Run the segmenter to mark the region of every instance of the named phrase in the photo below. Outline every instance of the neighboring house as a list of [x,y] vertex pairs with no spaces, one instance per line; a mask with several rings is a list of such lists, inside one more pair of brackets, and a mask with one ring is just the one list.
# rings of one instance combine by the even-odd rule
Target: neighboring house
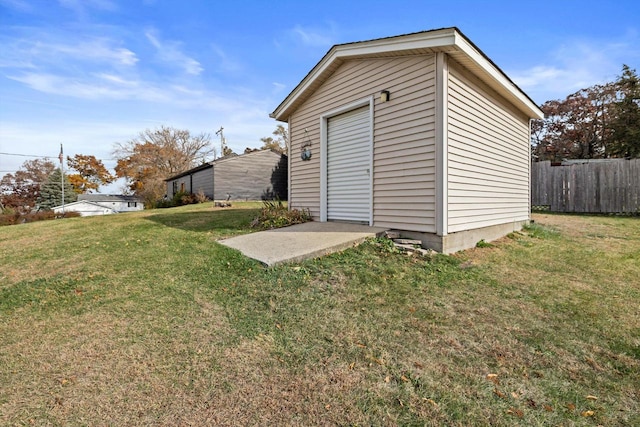
[[226,156],[171,177],[165,180],[167,184],[167,197],[172,198],[177,192],[184,192],[192,194],[202,193],[211,200],[260,200],[266,198],[278,197],[284,201],[287,196],[287,157],[272,150],[262,150],[240,155]]
[[77,212],[82,216],[105,215],[117,213],[139,211],[144,209],[143,201],[135,196],[95,194],[81,194],[77,196],[77,201],[53,208],[55,213],[59,213],[72,211]]
[[80,194],[77,199],[80,201],[88,201],[113,209],[116,213],[139,211],[144,209],[144,205],[143,200],[136,196],[126,195],[93,194]]
[[448,253],[474,246],[480,239],[491,240],[518,229],[530,220],[530,141],[530,120],[543,117],[542,111],[483,53],[455,27],[367,41],[335,45],[280,104],[270,116],[289,125],[289,207],[308,208],[317,221],[350,221],[402,230],[404,235],[422,240],[424,246]]
[[114,209],[93,202],[87,201],[77,201],[61,206],[53,207],[53,211],[57,214],[65,212],[78,212],[82,216],[107,215],[117,213]]

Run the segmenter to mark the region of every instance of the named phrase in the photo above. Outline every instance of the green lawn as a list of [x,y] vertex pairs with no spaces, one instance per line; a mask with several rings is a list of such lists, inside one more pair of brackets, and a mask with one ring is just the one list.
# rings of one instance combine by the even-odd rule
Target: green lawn
[[209,204],[110,216],[49,221],[0,228],[0,425],[487,425],[640,426],[640,222],[638,218],[538,215],[534,226],[492,244],[452,256],[408,257],[381,241],[371,240],[356,248],[316,260],[268,269],[215,242],[218,238],[247,232],[260,204],[242,204],[229,209],[214,209]]

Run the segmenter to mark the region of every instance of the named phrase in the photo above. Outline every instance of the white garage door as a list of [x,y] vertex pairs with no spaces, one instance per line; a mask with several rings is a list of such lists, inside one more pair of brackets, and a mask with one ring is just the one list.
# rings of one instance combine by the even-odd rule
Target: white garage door
[[371,163],[371,144],[369,107],[367,106],[327,119],[327,219],[369,223],[370,215],[371,187],[370,183]]

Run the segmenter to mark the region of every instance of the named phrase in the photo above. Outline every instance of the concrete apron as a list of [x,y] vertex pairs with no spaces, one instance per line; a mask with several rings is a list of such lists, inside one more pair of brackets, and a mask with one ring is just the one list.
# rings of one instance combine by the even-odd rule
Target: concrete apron
[[234,237],[218,241],[223,245],[240,251],[246,256],[257,260],[269,266],[289,262],[294,262],[317,257],[340,251],[360,243],[367,238],[379,236],[389,229],[380,227],[371,227],[366,225],[332,222],[309,222],[278,229],[258,232]]

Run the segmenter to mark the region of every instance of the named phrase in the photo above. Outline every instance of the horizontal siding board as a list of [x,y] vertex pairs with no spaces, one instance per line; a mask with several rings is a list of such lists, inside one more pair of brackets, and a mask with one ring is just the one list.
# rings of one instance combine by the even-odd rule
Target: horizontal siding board
[[495,175],[492,175],[493,178],[508,182],[515,181],[519,181],[528,175],[521,170],[514,169],[498,162],[487,162],[484,166],[480,166],[481,160],[475,159],[469,156],[464,157],[456,155],[451,155],[451,163],[455,165],[454,170],[454,174],[471,177],[486,174],[486,170],[495,171]]
[[477,191],[469,191],[455,190],[454,193],[449,200],[450,205],[453,205],[457,203],[464,203],[471,200],[482,203],[490,204],[492,200],[498,201],[499,200],[508,200],[512,202],[522,201],[526,202],[526,196],[524,199],[520,194],[521,192],[512,191],[511,193],[504,190],[500,192],[486,190],[482,191],[480,186]]
[[[516,164],[524,159],[528,159],[528,149],[524,147],[509,148],[508,144],[504,144],[499,138],[494,136],[489,131],[481,136],[475,135],[471,132],[467,132],[454,122],[450,127],[450,140],[456,141],[460,143],[468,142],[468,147],[461,146],[460,149],[469,151],[470,148],[482,149],[489,159],[493,157],[505,159],[502,161],[507,163],[511,162]],[[528,137],[521,134],[520,139],[525,139]],[[452,116],[451,121],[456,120]]]
[[[450,95],[454,98],[459,99],[459,107],[470,113],[470,120],[474,120],[474,118],[481,118],[483,114],[477,114],[470,106],[474,104],[482,108],[481,111],[491,116],[491,120],[495,123],[502,124],[507,127],[513,127],[513,131],[517,132],[517,122],[528,120],[528,117],[522,113],[498,94],[487,88],[483,82],[479,82],[475,77],[471,76],[465,71],[458,71],[454,70],[455,79],[451,85]],[[512,114],[508,116],[501,115],[503,111],[512,111]]]
[[[477,136],[483,137],[483,134],[479,134],[475,133],[483,124],[490,124],[491,126],[486,132],[490,134],[502,138],[507,138],[513,135],[518,135],[522,136],[523,131],[518,125],[519,122],[514,120],[508,122],[497,120],[491,117],[482,117],[490,111],[484,110],[480,111],[462,107],[454,102],[459,101],[454,98],[450,99],[453,103],[449,113],[452,118],[457,119],[461,118],[465,119],[457,124]],[[483,108],[482,106],[478,105],[478,108]]]
[[[494,108],[479,96],[475,96],[461,97],[451,96],[450,100],[453,104],[449,115],[463,117],[467,123],[473,124],[476,127],[481,125],[488,121],[491,125],[490,131],[495,134],[503,137],[520,133],[520,129],[517,125],[518,121],[500,116],[501,110]],[[470,105],[464,104],[466,102],[473,102],[477,108],[471,108]]]
[[432,142],[434,140],[435,136],[431,130],[424,134],[418,133],[414,134],[400,135],[396,137],[391,137],[395,144],[388,143],[384,144],[380,143],[374,147],[374,151],[376,159],[393,157],[395,153],[400,155],[403,151],[417,148],[420,150],[414,152],[435,153],[435,148]]
[[[479,147],[474,151],[474,147],[468,144],[464,144],[463,139],[450,138],[451,145],[449,150],[450,156],[456,163],[477,167],[481,165],[485,168],[489,167],[493,170],[501,170],[508,174],[522,174],[522,167],[518,167],[519,163],[528,161],[528,158],[523,157],[518,161],[512,159],[504,158],[494,155],[483,147]],[[477,151],[483,151],[485,155],[484,159],[477,155]]]
[[274,190],[275,174],[285,173],[280,177],[285,180],[286,172],[277,170],[282,156],[271,151],[261,151],[221,160],[214,164],[213,171],[214,198],[220,200],[228,199],[235,200],[259,200],[263,197],[269,196]]
[[462,188],[466,185],[480,184],[489,187],[494,187],[499,188],[503,187],[508,188],[528,188],[528,184],[522,181],[527,177],[521,174],[520,176],[512,175],[505,176],[504,174],[498,172],[494,175],[490,175],[477,171],[465,169],[463,164],[462,167],[452,169],[449,175],[449,182],[455,184],[452,189]]
[[468,217],[458,218],[452,219],[449,225],[450,232],[458,232],[478,228],[486,227],[508,223],[515,223],[521,221],[525,221],[529,219],[529,212],[525,212],[521,214],[513,213],[500,216],[484,216],[472,215]]

